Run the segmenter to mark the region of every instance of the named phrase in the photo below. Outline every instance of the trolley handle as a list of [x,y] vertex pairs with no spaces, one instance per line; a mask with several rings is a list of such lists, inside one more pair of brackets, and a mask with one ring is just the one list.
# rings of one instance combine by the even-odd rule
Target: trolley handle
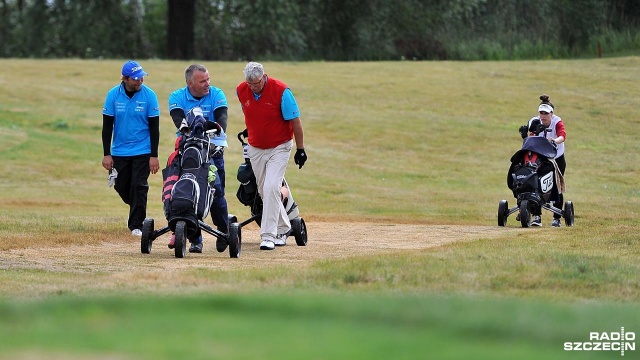
[[237,134],[237,137],[239,141],[240,141],[243,146],[248,144],[245,141],[246,138],[248,138],[248,133],[247,129],[245,129]]

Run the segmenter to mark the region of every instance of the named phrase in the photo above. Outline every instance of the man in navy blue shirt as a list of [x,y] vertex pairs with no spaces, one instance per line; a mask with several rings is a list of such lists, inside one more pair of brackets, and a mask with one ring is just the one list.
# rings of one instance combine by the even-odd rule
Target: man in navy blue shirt
[[157,173],[159,169],[158,151],[159,137],[159,106],[157,97],[154,91],[143,84],[146,73],[138,62],[130,60],[123,65],[121,75],[121,83],[110,90],[107,94],[103,109],[103,126],[102,130],[103,156],[102,165],[115,179],[114,188],[122,199],[129,207],[128,227],[132,235],[141,236],[141,230],[146,214],[149,175]]
[[[226,140],[227,118],[228,103],[225,95],[222,90],[211,85],[209,72],[203,65],[193,64],[185,69],[185,76],[186,86],[171,93],[168,100],[170,114],[176,128],[180,129],[187,113],[197,106],[202,110],[204,118],[211,122],[215,122],[220,129],[220,133],[211,139],[211,163],[216,166],[218,175],[214,184],[215,194],[210,210],[213,223],[221,233],[228,233],[228,207],[224,192],[225,186],[225,170],[223,154],[225,149],[228,145]],[[189,252],[202,253],[202,237],[191,243]],[[227,244],[224,239],[218,238],[216,242],[216,248],[219,253],[225,251]]]

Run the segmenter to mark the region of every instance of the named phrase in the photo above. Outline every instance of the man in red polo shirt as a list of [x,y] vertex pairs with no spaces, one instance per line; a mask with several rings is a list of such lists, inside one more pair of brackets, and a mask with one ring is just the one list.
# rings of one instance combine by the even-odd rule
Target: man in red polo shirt
[[295,163],[301,168],[308,158],[304,149],[304,137],[299,108],[293,94],[286,84],[265,74],[263,64],[250,61],[243,70],[246,81],[239,84],[235,90],[241,104],[249,137],[247,141],[249,145],[247,152],[256,178],[258,191],[263,201],[263,208],[261,222],[261,250],[272,250],[277,246],[286,245],[286,237],[292,227],[282,202],[281,189],[294,138],[297,150],[294,156]]

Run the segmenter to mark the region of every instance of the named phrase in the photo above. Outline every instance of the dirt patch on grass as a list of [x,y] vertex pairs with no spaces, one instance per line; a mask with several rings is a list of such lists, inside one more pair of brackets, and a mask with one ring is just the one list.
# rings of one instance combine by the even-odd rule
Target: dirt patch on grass
[[421,250],[459,241],[497,237],[517,230],[492,226],[431,225],[307,222],[308,236],[308,246],[297,246],[293,237],[289,237],[286,246],[270,251],[259,251],[259,228],[253,223],[242,228],[242,251],[239,259],[230,259],[228,251],[219,254],[215,249],[215,237],[204,233],[204,250],[202,254],[188,254],[183,259],[175,258],[174,251],[167,248],[170,235],[164,235],[155,240],[150,254],[142,254],[140,250],[140,238],[128,236],[94,245],[81,245],[16,249],[0,252],[0,269],[36,269],[55,272],[86,273],[123,273],[156,271],[171,272],[186,269],[219,269],[224,270],[283,265],[308,265],[317,260],[336,259],[394,251]]

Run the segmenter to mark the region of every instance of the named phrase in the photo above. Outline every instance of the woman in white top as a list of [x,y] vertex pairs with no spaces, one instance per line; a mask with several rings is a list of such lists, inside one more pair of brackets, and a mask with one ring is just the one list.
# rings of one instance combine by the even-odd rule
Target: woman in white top
[[[544,94],[539,97],[541,101],[538,107],[538,116],[533,117],[529,122],[527,126],[523,126],[520,131],[523,138],[530,136],[536,136],[534,130],[537,123],[541,123],[546,129],[550,129],[550,132],[540,132],[537,136],[545,137],[557,145],[557,153],[555,160],[561,173],[564,177],[566,167],[565,152],[565,147],[564,143],[566,139],[566,133],[564,124],[561,118],[553,113],[555,108],[548,95]],[[563,195],[558,189],[557,183],[554,183],[551,198],[557,208],[562,209],[564,200]],[[557,227],[561,227],[561,215],[554,214],[554,219],[551,226]],[[540,216],[533,216],[531,226],[541,226],[541,220]]]

